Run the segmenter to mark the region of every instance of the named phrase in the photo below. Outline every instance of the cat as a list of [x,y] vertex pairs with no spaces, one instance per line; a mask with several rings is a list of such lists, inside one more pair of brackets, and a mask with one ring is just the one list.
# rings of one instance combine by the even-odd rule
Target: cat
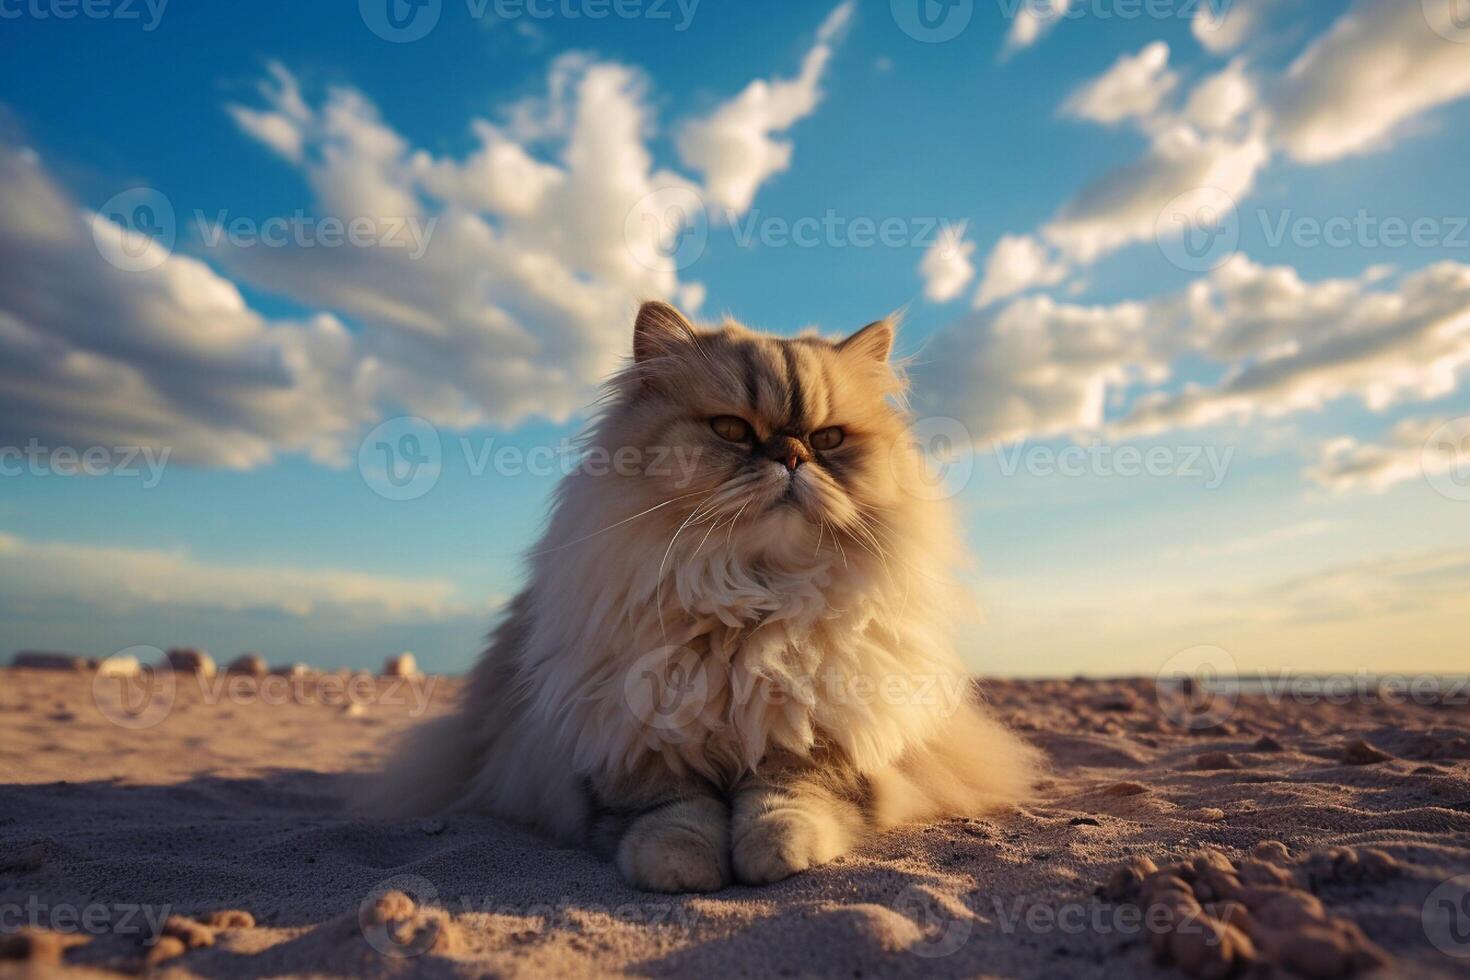
[[811,336],[780,340],[732,323],[698,328],[668,303],[650,302],[636,314],[631,362],[611,379],[585,439],[584,464],[559,483],[547,529],[529,557],[529,584],[514,598],[468,681],[457,711],[416,731],[373,789],[381,810],[402,815],[468,808],[494,813],[605,854],[637,889],[673,893],[714,891],[730,883],[767,884],[833,860],[876,831],[899,823],[1004,809],[1027,797],[1039,754],[986,713],[952,645],[964,604],[950,577],[960,555],[945,504],[931,489],[907,422],[903,370],[892,362],[895,323],[879,320],[837,343]]

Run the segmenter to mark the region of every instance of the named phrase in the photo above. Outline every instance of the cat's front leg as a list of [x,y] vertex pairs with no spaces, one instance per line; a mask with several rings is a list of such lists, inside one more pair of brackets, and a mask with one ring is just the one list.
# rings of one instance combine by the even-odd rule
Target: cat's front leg
[[847,852],[862,839],[869,825],[861,782],[857,779],[845,780],[828,773],[813,772],[796,771],[748,778],[735,792],[731,829],[732,865],[736,880],[750,885],[775,882],[812,867],[825,864]]
[[669,893],[706,892],[718,890],[730,882],[730,812],[728,806],[707,785],[669,782],[646,773],[642,778],[588,786],[592,813],[591,834],[593,847],[612,859],[630,885],[641,890]]

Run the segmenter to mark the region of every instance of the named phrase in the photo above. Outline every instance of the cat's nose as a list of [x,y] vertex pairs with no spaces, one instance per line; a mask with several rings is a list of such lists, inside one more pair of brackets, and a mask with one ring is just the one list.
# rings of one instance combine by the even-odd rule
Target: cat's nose
[[793,473],[808,459],[808,453],[800,441],[791,437],[778,437],[769,441],[766,446],[767,456],[783,464],[788,471]]

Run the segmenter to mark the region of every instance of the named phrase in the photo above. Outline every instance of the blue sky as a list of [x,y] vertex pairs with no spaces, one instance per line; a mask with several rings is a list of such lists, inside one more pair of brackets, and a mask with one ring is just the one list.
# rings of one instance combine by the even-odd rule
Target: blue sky
[[[1431,2],[1264,0],[1158,3],[1151,17],[1126,0],[959,3],[966,27],[937,44],[904,33],[902,0],[824,5],[701,0],[687,21],[677,4],[628,4],[643,16],[588,20],[586,1],[526,7],[446,0],[426,37],[395,44],[372,33],[357,3],[166,4],[158,17],[59,18],[56,3],[0,4],[0,260],[0,446],[170,450],[162,475],[62,476],[50,457],[0,477],[0,646],[90,652],[183,643],[327,665],[369,665],[402,648],[447,671],[467,665],[539,527],[554,476],[474,471],[485,449],[555,447],[575,433],[600,375],[626,350],[634,302],[656,295],[777,332],[843,332],[902,308],[919,413],[956,422],[974,444],[973,475],[954,495],[978,560],[969,574],[987,618],[965,645],[978,670],[1001,673],[1151,673],[1178,650],[1220,645],[1244,668],[1443,670],[1462,663],[1470,553],[1464,462],[1428,451],[1470,436],[1470,240],[1462,165],[1470,153],[1470,32]],[[399,221],[435,221],[422,258],[391,247],[283,248],[201,237],[196,213],[259,225],[300,212],[308,223],[366,218],[378,233]],[[441,440],[444,468],[432,490],[412,500],[385,500],[357,466],[358,445],[377,423],[405,414],[429,419]],[[119,269],[92,212],[141,187],[168,203],[178,242],[146,268]],[[627,239],[642,215],[690,193],[709,213],[707,245],[691,263]],[[1172,208],[1197,218],[1200,194],[1233,212],[1239,242],[1193,257],[1168,235]],[[1158,449],[1164,475],[1120,476],[1097,455]],[[1051,473],[1050,453],[1097,445],[1079,475]],[[806,248],[782,232],[801,220],[842,222]],[[893,243],[861,245],[860,221],[894,224]],[[1384,243],[1392,221],[1421,225],[1418,241]],[[1344,240],[1323,245],[1311,231],[1335,219]]]

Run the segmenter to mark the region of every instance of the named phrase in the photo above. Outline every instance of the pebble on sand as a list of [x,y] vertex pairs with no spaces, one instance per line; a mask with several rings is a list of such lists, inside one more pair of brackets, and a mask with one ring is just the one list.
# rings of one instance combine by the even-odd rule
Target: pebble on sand
[[266,676],[269,671],[268,663],[262,656],[256,653],[244,653],[231,662],[226,669],[226,673],[234,675],[244,675],[258,678]]
[[1344,746],[1342,755],[1343,761],[1350,765],[1368,765],[1380,763],[1391,760],[1392,756],[1374,747],[1363,739],[1356,739],[1349,742]]
[[255,928],[256,922],[252,914],[246,911],[238,910],[222,910],[211,913],[205,920],[205,924],[212,928],[221,930],[236,929],[250,929]]
[[166,656],[166,667],[180,673],[189,673],[212,678],[216,672],[216,666],[209,654],[201,650],[192,648],[174,648],[169,650]]
[[1284,746],[1278,739],[1271,735],[1267,734],[1262,734],[1251,747],[1251,750],[1257,752],[1276,752],[1283,751]]
[[117,677],[138,677],[142,671],[142,667],[136,656],[119,654],[96,660],[93,667],[99,675]]
[[[1266,841],[1256,846],[1257,859],[1234,863],[1220,851],[1204,850],[1184,861],[1150,872],[1153,862],[1137,858],[1115,870],[1101,890],[1107,896],[1136,902],[1161,928],[1152,935],[1151,946],[1158,962],[1172,963],[1196,980],[1220,980],[1249,969],[1265,976],[1289,974],[1331,980],[1390,965],[1392,960],[1349,919],[1329,915],[1319,898],[1294,886],[1290,874],[1260,859],[1286,852],[1280,842]],[[1318,859],[1334,867],[1363,864],[1362,853],[1353,853],[1349,862],[1346,848],[1335,848]],[[1389,856],[1380,852],[1370,862],[1378,868]]]
[[384,665],[382,676],[387,677],[410,678],[421,676],[417,665],[415,656],[410,652],[404,652],[395,656],[388,658]]
[[39,929],[24,929],[14,934],[0,935],[0,961],[20,961],[41,967],[60,966],[66,950],[71,947],[88,943],[89,938],[73,935],[66,935]]
[[165,935],[158,940],[145,954],[145,964],[150,968],[184,955],[187,950],[185,943],[177,937]]
[[171,915],[164,921],[163,932],[166,937],[172,937],[181,941],[190,949],[212,946],[215,940],[215,934],[213,929],[201,923],[180,915]]
[[1196,768],[1203,770],[1225,770],[1242,768],[1240,762],[1227,752],[1210,752],[1199,755],[1196,761]]
[[1126,781],[1113,784],[1104,788],[1101,794],[1113,797],[1126,797],[1144,794],[1148,792],[1147,787],[1137,782]]

